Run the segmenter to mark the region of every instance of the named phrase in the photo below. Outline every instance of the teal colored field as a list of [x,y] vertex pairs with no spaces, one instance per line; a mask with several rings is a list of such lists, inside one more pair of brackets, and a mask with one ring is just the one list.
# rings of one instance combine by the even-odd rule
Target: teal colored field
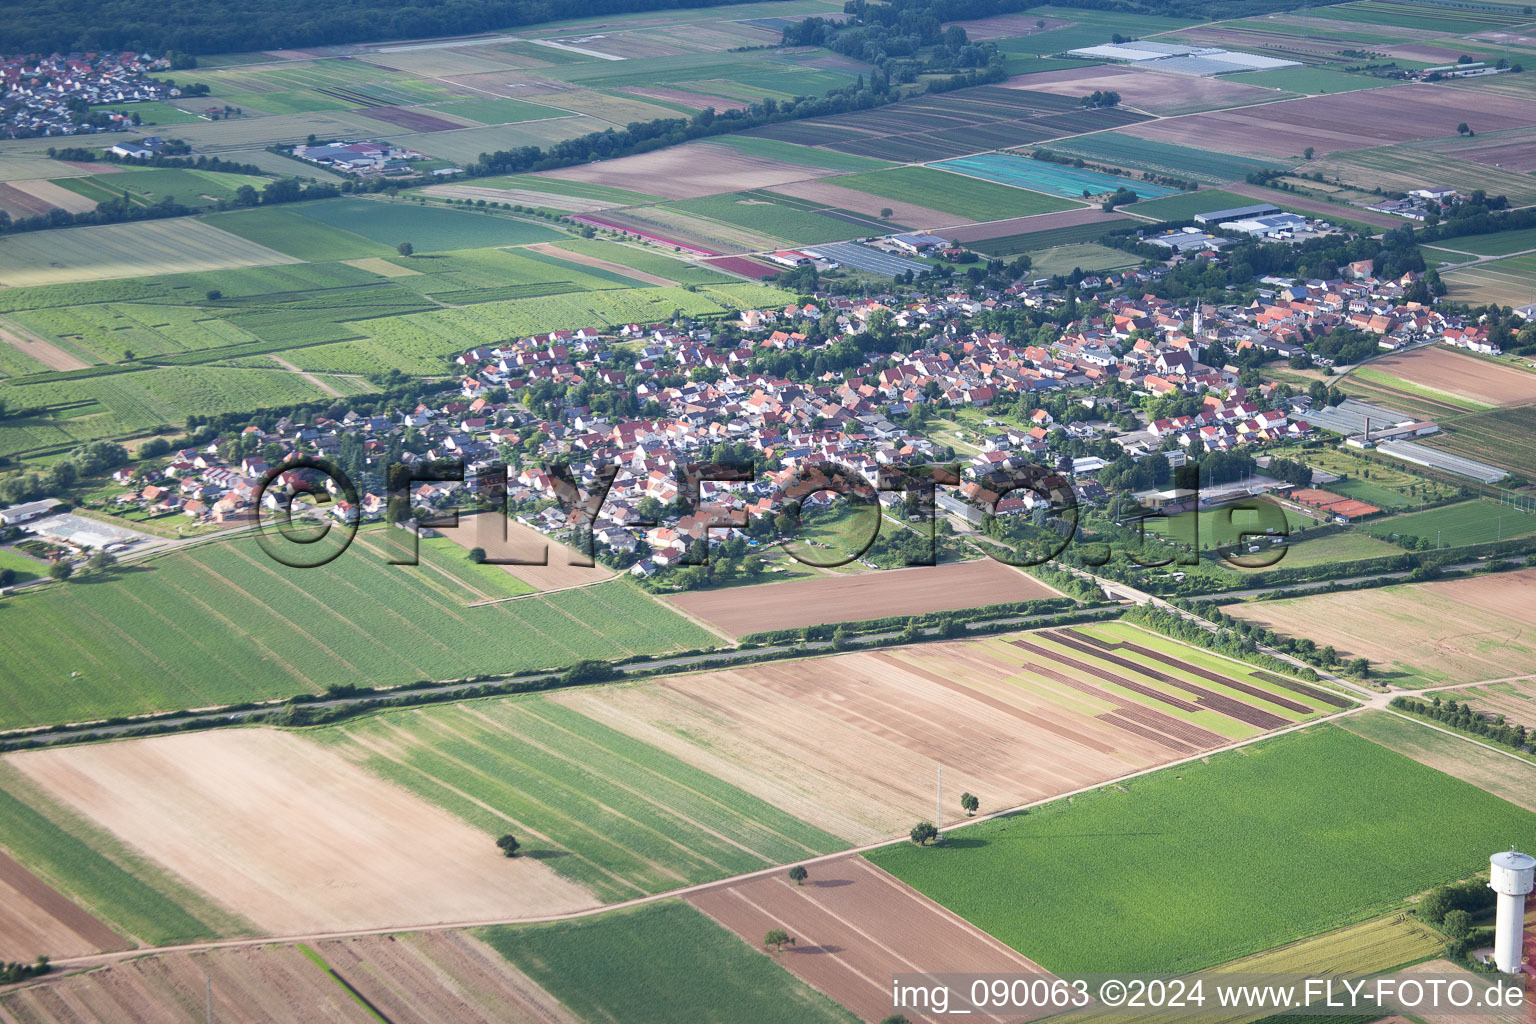
[[856,1024],[852,1015],[685,902],[670,901],[584,920],[547,925],[491,928],[478,935],[583,1020],[647,1024],[739,1024],[770,1021],[774,1024]]
[[364,258],[394,253],[394,247],[320,222],[290,208],[260,208],[249,210],[211,215],[206,221],[221,229],[290,256],[310,262]]
[[428,547],[419,567],[388,566],[376,532],[363,531],[352,548],[321,569],[289,569],[272,560],[249,538],[204,545],[123,567],[113,574],[22,592],[0,606],[9,652],[0,665],[0,729],[271,698],[321,690],[339,680],[363,680],[379,685],[568,665],[580,660],[716,645],[713,637],[621,580],[551,595],[468,607],[490,595],[459,558],[443,558]]
[[[1054,972],[1183,972],[1199,969],[1392,910],[1417,892],[1485,870],[1491,836],[1528,847],[1536,838],[1536,815],[1334,726],[1321,725],[960,831],[938,847],[897,846],[870,853],[871,860]],[[1367,870],[1388,858],[1391,870]]]
[[467,212],[431,206],[352,199],[338,199],[302,204],[296,211],[302,216],[392,247],[408,240],[419,253],[549,241],[568,237],[562,233],[540,225],[497,215]]
[[845,849],[846,843],[667,753],[569,709],[550,696],[528,696],[381,714],[310,734],[371,771],[452,812],[491,837],[510,832],[522,839],[526,855],[539,857],[554,870],[609,903]]
[[1103,132],[1042,144],[1046,149],[1130,168],[1218,183],[1244,179],[1248,174],[1267,169],[1272,165],[1259,160],[1144,139],[1133,135],[1115,132]]
[[1418,537],[1427,540],[1432,546],[1453,547],[1490,542],[1524,536],[1536,531],[1536,514],[1523,513],[1489,499],[1474,499],[1469,501],[1374,521],[1368,526],[1369,532],[1382,538],[1393,535]]
[[1178,189],[1095,171],[1067,166],[1005,153],[994,153],[947,160],[930,165],[934,167],[1057,196],[1069,198],[1113,192],[1123,188],[1135,192],[1144,199],[1160,198],[1177,194]]
[[1077,204],[1056,197],[926,167],[908,166],[866,174],[859,174],[836,178],[835,184],[874,195],[910,203],[980,221],[988,221],[1074,208]]
[[1208,189],[1155,200],[1140,202],[1126,208],[1127,211],[1168,221],[1186,220],[1200,213],[1254,205],[1260,201],[1252,198],[1216,189]]

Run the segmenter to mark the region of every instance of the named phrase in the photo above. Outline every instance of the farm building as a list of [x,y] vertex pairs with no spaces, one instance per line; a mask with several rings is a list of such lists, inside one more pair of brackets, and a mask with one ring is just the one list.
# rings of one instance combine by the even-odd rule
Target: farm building
[[1271,204],[1257,204],[1249,206],[1224,209],[1195,214],[1192,218],[1197,224],[1205,225],[1249,218],[1254,218],[1275,215],[1282,212],[1279,208]]
[[13,526],[32,521],[46,514],[62,503],[55,499],[44,499],[15,505],[0,509],[0,525]]
[[947,247],[949,243],[941,237],[924,232],[893,235],[890,240],[893,244],[902,250],[916,254],[921,254],[935,248]]
[[1259,70],[1269,70],[1299,66],[1299,62],[1273,57],[1226,50],[1218,48],[1136,40],[1124,43],[1093,46],[1068,51],[1073,56],[1102,60],[1132,63],[1150,70],[1205,77]]
[[1378,445],[1378,451],[1414,464],[1449,472],[1488,484],[1494,483],[1509,475],[1506,471],[1497,467],[1406,441],[1390,441]]
[[1204,250],[1215,250],[1231,244],[1231,240],[1212,235],[1196,228],[1186,228],[1155,236],[1147,237],[1144,241],[1167,248],[1179,253],[1194,252]]
[[1308,227],[1308,219],[1297,214],[1285,213],[1243,218],[1219,223],[1222,229],[1264,238],[1272,238],[1287,237],[1295,232],[1306,231]]

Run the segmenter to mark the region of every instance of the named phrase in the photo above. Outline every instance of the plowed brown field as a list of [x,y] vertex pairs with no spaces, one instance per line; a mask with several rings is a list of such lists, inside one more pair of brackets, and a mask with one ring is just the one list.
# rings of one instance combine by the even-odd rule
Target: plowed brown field
[[990,558],[975,561],[738,587],[721,591],[696,591],[667,599],[679,608],[735,636],[764,631],[948,610],[1060,596],[1038,580]]
[[[601,582],[612,578],[617,574],[600,564],[588,566],[569,564],[584,559],[584,555],[517,521],[491,513],[461,517],[458,526],[451,528],[435,528],[437,532],[465,549],[482,547],[490,558],[509,558],[525,561],[547,560],[547,565],[503,565],[506,571],[541,592],[546,592]],[[505,540],[501,532],[501,522],[506,524]],[[560,251],[561,258],[569,258],[570,254]]]
[[[891,984],[893,974],[945,973],[1044,974],[1043,969],[992,937],[859,857],[853,855],[814,866],[806,884],[797,887],[780,874],[712,889],[687,898],[690,903],[756,946],[768,929],[782,928],[796,940],[776,958],[782,966],[868,1021],[880,1020],[893,1013]],[[988,1017],[998,1022],[1029,1020],[1028,1016]],[[910,1011],[913,1019],[933,1019]],[[960,1006],[959,996],[953,993],[953,1006]]]

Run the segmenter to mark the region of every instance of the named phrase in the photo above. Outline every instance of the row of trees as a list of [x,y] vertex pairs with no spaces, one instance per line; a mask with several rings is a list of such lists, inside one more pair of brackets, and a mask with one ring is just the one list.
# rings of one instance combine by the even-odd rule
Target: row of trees
[[1522,724],[1510,725],[1502,714],[1488,717],[1474,709],[1469,703],[1452,700],[1443,701],[1438,695],[1428,702],[1412,698],[1396,697],[1390,704],[1395,709],[1439,722],[1457,730],[1485,738],[1515,749],[1528,749],[1532,741],[1529,730]]

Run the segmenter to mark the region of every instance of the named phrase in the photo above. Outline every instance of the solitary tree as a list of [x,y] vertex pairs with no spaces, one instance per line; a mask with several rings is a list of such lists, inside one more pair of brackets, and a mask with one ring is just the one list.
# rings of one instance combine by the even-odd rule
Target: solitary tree
[[103,572],[116,564],[117,560],[115,556],[103,549],[98,549],[89,558],[88,565],[91,570],[97,572]]
[[1458,123],[1457,130],[1458,134],[1463,135],[1469,134],[1471,130],[1469,126],[1466,122]]
[[408,257],[412,256],[414,252],[414,248],[412,243],[408,241],[404,241],[397,245],[397,251],[401,256]]
[[1304,149],[1304,158],[1309,161],[1313,159],[1315,151],[1315,147],[1309,146]]
[[1361,678],[1368,678],[1370,673],[1369,659],[1363,657],[1359,657],[1350,661],[1346,667],[1347,671]]
[[795,865],[788,871],[788,877],[798,886],[802,884],[808,877],[808,870],[802,865]]
[[893,215],[894,211],[890,208],[882,208],[880,211],[880,218],[886,220],[890,219]]
[[938,838],[938,829],[931,823],[925,821],[919,823],[912,828],[909,834],[912,841],[919,846],[924,846]]
[[910,1024],[909,1019],[904,1015],[897,1014],[889,1016],[883,1019],[879,1024]]
[[222,292],[217,289],[210,289],[205,294],[206,299],[209,301],[217,301],[222,299]]
[[480,547],[475,547],[470,549],[467,556],[469,560],[477,564],[484,562],[487,556],[485,550]]
[[73,573],[73,565],[69,562],[65,560],[61,560],[52,564],[49,569],[49,574],[52,579],[60,581],[67,580]]
[[794,945],[795,939],[782,929],[775,928],[767,931],[764,937],[764,946],[776,952],[780,952],[785,945]]
[[520,847],[520,843],[510,834],[504,834],[496,840],[496,845],[502,852],[504,856],[509,858],[514,857]]
[[967,792],[962,794],[960,801],[962,809],[965,810],[968,816],[975,814],[979,807],[979,799],[973,794]]

